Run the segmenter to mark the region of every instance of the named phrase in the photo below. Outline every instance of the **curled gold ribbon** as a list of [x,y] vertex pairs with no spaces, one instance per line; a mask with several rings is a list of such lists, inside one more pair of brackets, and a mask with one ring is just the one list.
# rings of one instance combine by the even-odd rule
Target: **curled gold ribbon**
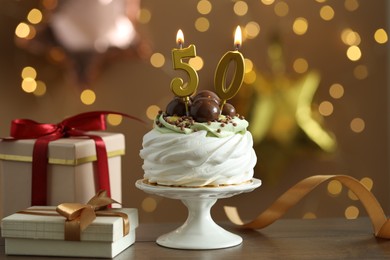
[[319,185],[326,181],[335,180],[339,181],[353,192],[354,192],[365,208],[372,223],[375,237],[390,239],[390,221],[386,216],[381,206],[373,194],[362,184],[355,178],[345,175],[315,175],[302,180],[293,186],[279,197],[272,205],[250,222],[244,223],[241,219],[238,213],[237,208],[226,206],[224,208],[227,216],[231,222],[244,228],[257,229],[263,228],[271,224],[283,216],[289,209],[295,205],[304,197]]

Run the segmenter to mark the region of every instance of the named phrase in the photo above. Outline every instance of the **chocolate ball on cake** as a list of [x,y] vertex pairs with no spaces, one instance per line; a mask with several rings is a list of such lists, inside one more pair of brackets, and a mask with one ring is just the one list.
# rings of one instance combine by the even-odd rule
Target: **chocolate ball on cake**
[[216,103],[219,104],[220,104],[220,99],[217,94],[211,91],[207,90],[201,90],[203,91],[199,91],[195,97],[193,99],[194,101],[199,98],[207,98],[215,100]]
[[236,116],[236,112],[235,108],[232,104],[228,103],[225,103],[222,110],[222,115],[233,117]]
[[[169,102],[166,108],[166,114],[170,116],[175,116],[173,115],[180,116],[185,116],[186,114],[186,108],[185,101],[182,99],[184,98],[176,97],[171,101]],[[190,107],[190,104],[189,105]]]
[[190,111],[190,115],[195,121],[200,122],[209,122],[217,120],[220,114],[220,108],[218,103],[213,99],[205,97],[199,97],[195,99],[194,99],[193,103],[191,106]]

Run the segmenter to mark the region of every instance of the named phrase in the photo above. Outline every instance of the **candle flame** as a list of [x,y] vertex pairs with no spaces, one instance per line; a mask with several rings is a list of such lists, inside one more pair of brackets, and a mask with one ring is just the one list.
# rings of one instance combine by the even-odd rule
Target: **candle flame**
[[239,49],[242,43],[242,34],[240,26],[237,26],[235,33],[234,42],[234,46],[235,44],[236,49]]
[[181,47],[184,43],[184,35],[181,29],[179,29],[177,33],[176,39],[176,43]]

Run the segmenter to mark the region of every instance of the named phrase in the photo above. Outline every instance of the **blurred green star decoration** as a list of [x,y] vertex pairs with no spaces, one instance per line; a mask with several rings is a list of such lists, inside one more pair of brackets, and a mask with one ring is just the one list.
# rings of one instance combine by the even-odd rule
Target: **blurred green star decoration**
[[254,69],[256,76],[255,81],[242,87],[236,100],[238,111],[242,111],[250,123],[249,130],[253,136],[255,149],[259,158],[259,165],[262,169],[261,176],[268,181],[277,182],[294,156],[302,155],[308,152],[317,152],[330,154],[336,151],[337,143],[333,133],[326,129],[323,118],[315,108],[316,104],[312,100],[318,88],[321,78],[319,73],[313,69],[298,75],[290,75],[285,72],[285,66],[281,42],[276,36],[271,42],[268,49],[268,55],[272,74],[264,74]]

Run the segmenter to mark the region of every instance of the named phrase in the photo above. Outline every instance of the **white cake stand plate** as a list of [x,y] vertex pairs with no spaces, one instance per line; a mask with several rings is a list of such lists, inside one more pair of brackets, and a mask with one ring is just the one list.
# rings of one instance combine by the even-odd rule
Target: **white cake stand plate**
[[149,184],[143,180],[136,181],[136,187],[147,193],[153,194],[173,199],[180,199],[188,209],[188,217],[184,224],[175,230],[159,237],[156,241],[159,245],[171,248],[182,249],[217,249],[230,247],[238,245],[242,243],[242,238],[224,229],[215,223],[212,218],[210,212],[212,206],[216,203],[217,199],[226,198],[246,192],[250,192],[261,185],[261,181],[257,179],[253,179],[247,184],[216,187],[192,188],[187,188],[153,185]]

